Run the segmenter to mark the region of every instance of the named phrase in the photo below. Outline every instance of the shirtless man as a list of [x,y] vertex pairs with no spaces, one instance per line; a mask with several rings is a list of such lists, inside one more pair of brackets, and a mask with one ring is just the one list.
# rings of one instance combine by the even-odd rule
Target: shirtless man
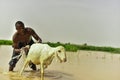
[[[18,55],[20,55],[21,48],[27,46],[25,45],[30,45],[31,46],[34,42],[32,39],[33,36],[37,41],[37,42],[41,43],[43,41],[41,39],[32,28],[25,27],[23,22],[19,21],[18,20],[15,24],[16,30],[17,30],[13,36],[13,43],[12,48],[13,46],[13,52],[12,57],[9,63],[9,71],[13,71],[13,70],[16,65],[16,64],[20,58],[21,56]],[[31,69],[36,70],[36,65],[32,63],[29,63],[30,68],[33,68]],[[19,56],[19,57],[15,57],[18,56]]]

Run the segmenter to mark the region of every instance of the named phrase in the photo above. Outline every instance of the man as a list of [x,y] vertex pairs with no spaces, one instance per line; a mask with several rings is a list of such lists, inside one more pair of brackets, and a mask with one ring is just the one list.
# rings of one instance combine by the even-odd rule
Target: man
[[[13,36],[13,43],[12,48],[13,46],[13,52],[12,57],[9,63],[9,71],[13,71],[13,70],[16,65],[16,64],[20,58],[21,57],[20,54],[21,48],[27,46],[25,45],[30,45],[31,46],[34,42],[32,39],[33,36],[37,41],[37,42],[41,43],[43,41],[41,39],[32,28],[25,27],[23,22],[19,21],[18,20],[15,24],[16,30],[17,30]],[[30,64],[29,62],[29,66],[34,70],[36,70],[36,65],[31,62]]]

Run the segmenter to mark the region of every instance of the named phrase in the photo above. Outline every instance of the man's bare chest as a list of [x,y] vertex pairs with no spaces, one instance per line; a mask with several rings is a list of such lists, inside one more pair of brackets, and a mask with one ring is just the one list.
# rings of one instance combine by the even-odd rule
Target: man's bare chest
[[17,38],[19,41],[26,42],[30,40],[31,39],[31,35],[27,34],[23,34],[25,35],[18,35]]

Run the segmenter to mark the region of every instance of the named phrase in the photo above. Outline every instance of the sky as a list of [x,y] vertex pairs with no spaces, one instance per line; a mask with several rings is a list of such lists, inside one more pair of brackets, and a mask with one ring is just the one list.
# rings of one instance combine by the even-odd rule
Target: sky
[[40,37],[42,38],[43,42],[48,42],[46,41],[55,42],[71,43],[78,44],[82,44],[86,43],[89,45],[105,46],[120,47],[120,0],[0,0],[0,39],[8,39],[12,40],[12,36],[16,30],[14,25],[16,21],[20,21],[24,22],[25,26],[33,28]]

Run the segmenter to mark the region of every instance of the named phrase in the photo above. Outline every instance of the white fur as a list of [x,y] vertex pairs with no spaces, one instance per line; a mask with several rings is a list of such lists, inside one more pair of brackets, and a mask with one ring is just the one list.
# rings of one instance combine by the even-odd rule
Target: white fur
[[24,69],[28,64],[30,61],[35,64],[37,65],[40,64],[41,72],[41,80],[45,79],[43,78],[44,70],[44,69],[48,67],[47,66],[51,64],[52,61],[55,56],[61,61],[59,62],[66,62],[66,55],[64,47],[60,46],[56,47],[55,48],[51,47],[47,44],[35,43],[37,44],[33,44],[30,48],[26,59],[23,67],[20,72],[21,75]]

